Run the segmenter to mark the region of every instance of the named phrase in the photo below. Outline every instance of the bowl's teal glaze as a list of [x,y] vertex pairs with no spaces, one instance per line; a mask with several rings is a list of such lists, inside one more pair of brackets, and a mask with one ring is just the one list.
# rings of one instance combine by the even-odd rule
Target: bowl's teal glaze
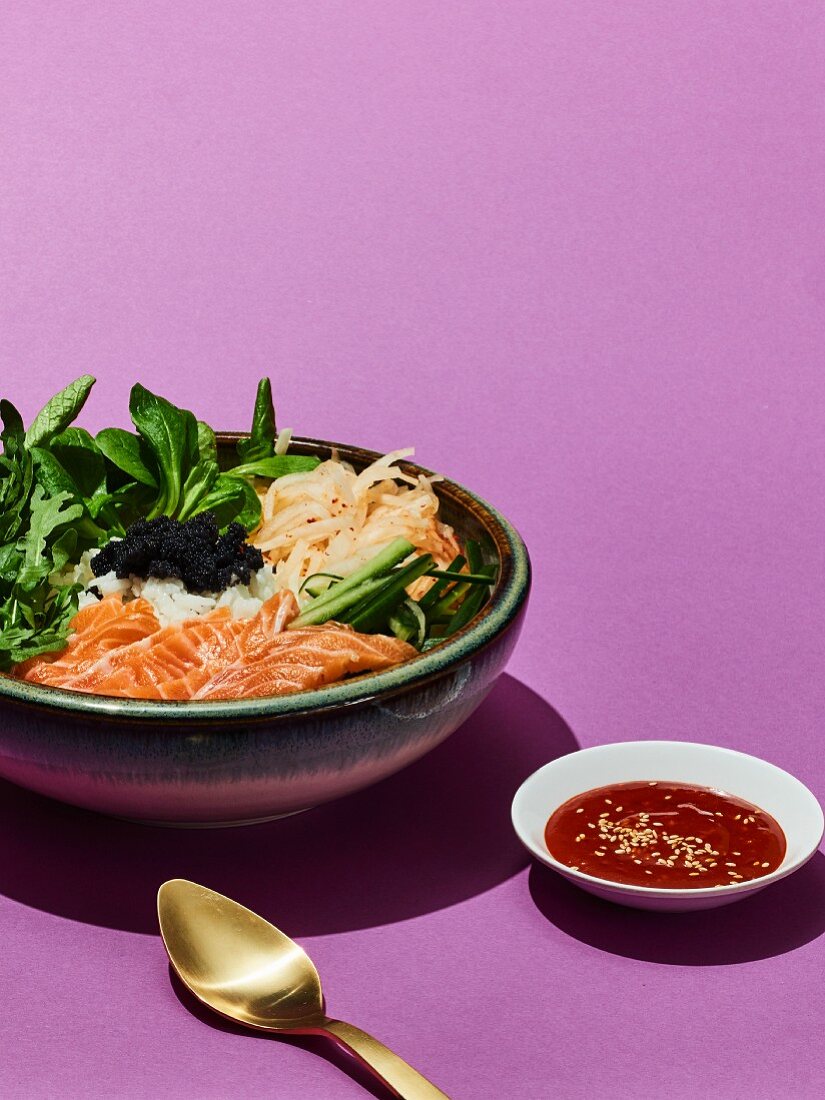
[[[128,700],[70,692],[6,678],[0,679],[0,776],[60,800],[109,814],[175,824],[237,823],[294,812],[360,789],[387,776],[423,755],[454,731],[482,701],[503,668],[517,640],[529,592],[531,565],[520,535],[494,509],[457,484],[445,480],[437,485],[444,518],[463,536],[482,538],[500,569],[491,600],[470,624],[443,644],[388,671],[360,676],[319,690],[269,698],[193,703]],[[360,468],[378,456],[369,451],[305,439],[292,445],[295,452],[328,455],[333,445],[341,457]]]

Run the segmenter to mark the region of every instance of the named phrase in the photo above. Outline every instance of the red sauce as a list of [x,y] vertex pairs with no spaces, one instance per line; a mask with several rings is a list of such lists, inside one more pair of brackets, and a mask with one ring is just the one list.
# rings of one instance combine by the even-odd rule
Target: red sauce
[[640,781],[601,787],[573,797],[557,809],[548,820],[544,840],[556,861],[603,880],[649,887],[685,889],[732,885],[768,875],[780,865],[786,852],[786,839],[780,826],[769,814],[746,801],[709,788],[662,781]]

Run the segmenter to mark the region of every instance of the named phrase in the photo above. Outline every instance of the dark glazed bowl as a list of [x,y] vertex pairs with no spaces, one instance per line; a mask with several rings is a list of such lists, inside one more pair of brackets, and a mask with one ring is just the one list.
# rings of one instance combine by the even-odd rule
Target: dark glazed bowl
[[[494,509],[457,484],[445,480],[437,484],[442,516],[460,535],[481,540],[487,558],[501,567],[490,601],[467,627],[437,647],[388,671],[363,675],[315,691],[235,701],[167,702],[120,699],[76,693],[0,677],[0,776],[58,800],[112,815],[175,825],[235,824],[293,813],[363,788],[396,772],[438,745],[478,707],[507,663],[520,631],[530,586],[530,561],[520,536]],[[379,457],[375,453],[322,441],[295,440],[291,451],[328,458],[333,449],[358,469]],[[235,436],[222,435],[221,446],[228,449]],[[428,472],[410,464],[401,464],[408,472]]]

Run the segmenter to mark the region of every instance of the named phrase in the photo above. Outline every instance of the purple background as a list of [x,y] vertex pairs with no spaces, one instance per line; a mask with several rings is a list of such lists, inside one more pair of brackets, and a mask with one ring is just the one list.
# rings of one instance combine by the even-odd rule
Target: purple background
[[153,921],[153,893],[164,876],[187,875],[235,895],[302,940],[319,966],[332,1012],[375,1032],[457,1098],[817,1097],[825,1088],[821,1027],[825,1018],[825,857],[747,904],[691,918],[628,912],[588,898],[527,862],[509,830],[509,800],[523,776],[559,751],[611,740],[664,737],[708,740],[766,756],[825,796],[823,571],[825,378],[823,374],[825,11],[819,3],[455,2],[33,2],[4,6],[0,39],[0,358],[3,390],[30,416],[57,387],[86,370],[99,377],[86,424],[125,423],[128,386],[139,379],[225,428],[246,425],[258,376],[273,375],[282,425],[380,449],[415,444],[421,461],[466,483],[499,506],[525,534],[537,569],[530,618],[509,672],[477,717],[425,761],[377,788],[295,820],[233,832],[171,833],[97,819],[3,785],[0,789],[0,1092],[9,1097],[356,1097],[366,1093],[322,1044],[267,1041],[197,1017],[171,984]]

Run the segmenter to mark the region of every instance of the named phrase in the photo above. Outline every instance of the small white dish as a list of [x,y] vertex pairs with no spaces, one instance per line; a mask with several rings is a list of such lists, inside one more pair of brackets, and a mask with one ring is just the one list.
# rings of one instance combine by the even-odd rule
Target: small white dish
[[[724,906],[753,894],[796,871],[812,857],[821,842],[825,828],[822,808],[810,790],[791,774],[759,758],[718,746],[672,741],[637,741],[596,746],[563,756],[537,770],[519,787],[512,805],[512,821],[517,835],[531,854],[581,888],[600,897],[626,906],[665,911],[689,911]],[[573,869],[557,861],[548,850],[543,836],[549,816],[571,797],[605,785],[643,780],[678,782],[714,788],[750,802],[773,816],[786,834],[787,848],[783,861],[775,871],[761,878],[728,886],[693,889],[652,888],[606,881]]]

